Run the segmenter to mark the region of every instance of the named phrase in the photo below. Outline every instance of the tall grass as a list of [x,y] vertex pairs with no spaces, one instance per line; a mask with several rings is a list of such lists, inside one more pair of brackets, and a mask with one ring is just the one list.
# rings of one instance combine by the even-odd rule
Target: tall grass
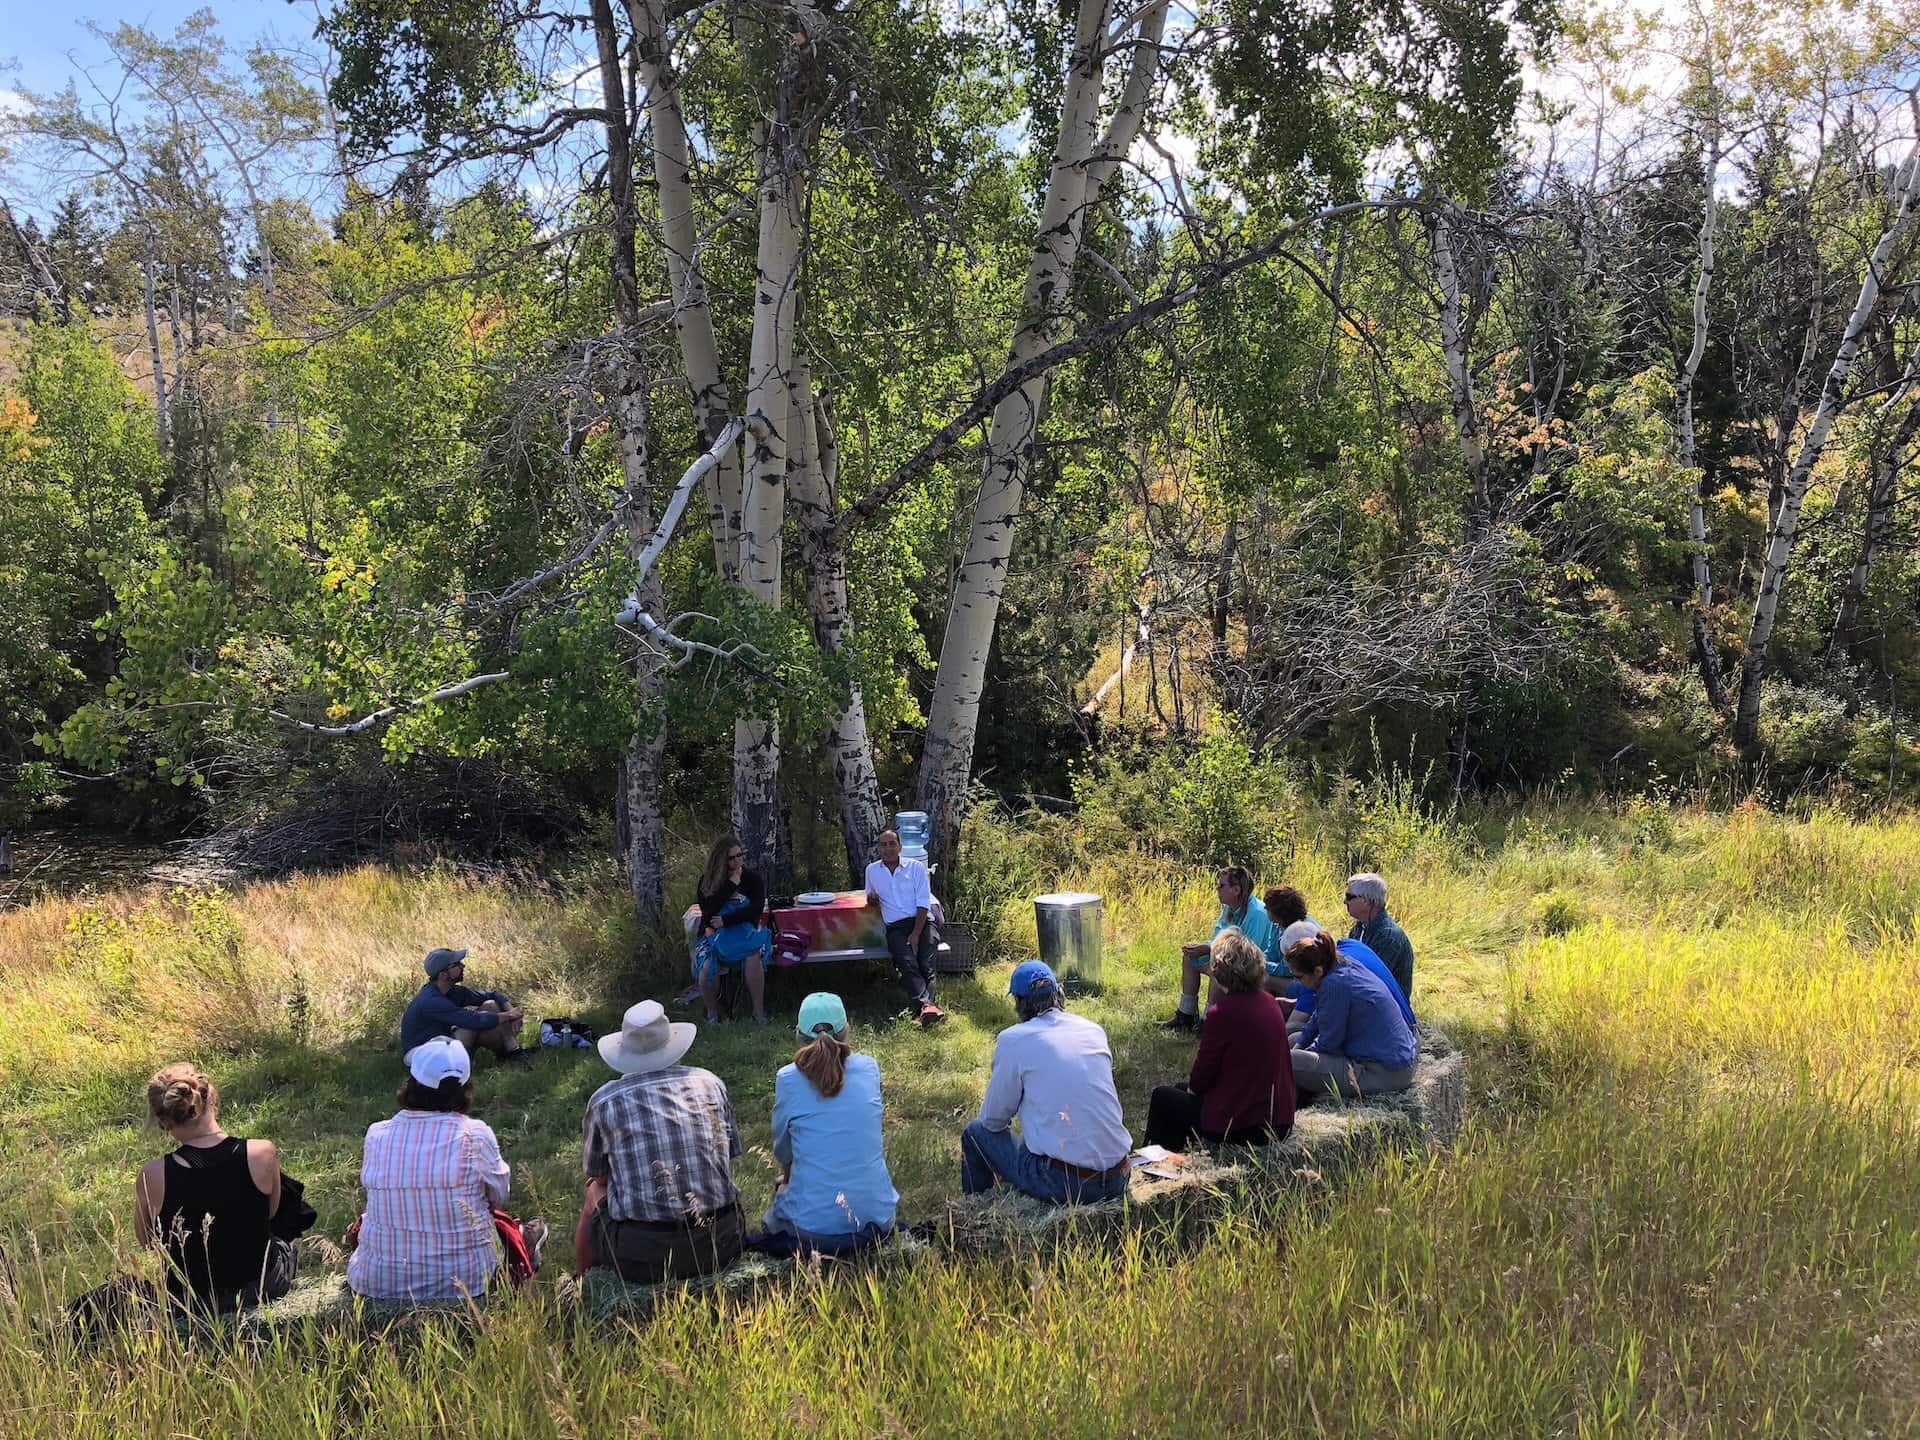
[[[184,1047],[212,1068],[231,1096],[236,1130],[273,1134],[334,1227],[351,1212],[359,1131],[391,1104],[391,1015],[428,943],[475,943],[476,972],[528,991],[536,1007],[602,1014],[674,977],[635,966],[615,889],[557,893],[371,870],[197,900],[120,896],[0,918],[0,958],[11,999],[0,1042],[0,1219],[14,1271],[0,1314],[0,1433],[567,1436],[806,1434],[1920,1435],[1920,886],[1920,822],[1543,805],[1428,826],[1389,872],[1397,912],[1421,948],[1415,1004],[1470,1046],[1476,1102],[1466,1136],[1450,1156],[1396,1156],[1331,1188],[1311,1177],[1193,1237],[1168,1224],[1097,1246],[965,1260],[942,1256],[814,1277],[742,1302],[673,1301],[642,1326],[577,1327],[543,1288],[468,1325],[439,1319],[395,1335],[291,1330],[254,1349],[139,1337],[83,1357],[41,1333],[53,1305],[127,1257],[122,1217],[133,1164],[157,1147],[136,1125],[137,1078]],[[996,962],[1031,943],[1030,891],[1072,883],[1109,896],[1108,985],[1079,1004],[1109,1028],[1129,1118],[1192,1054],[1151,1025],[1170,1004],[1177,940],[1205,932],[1211,877],[1128,853],[1066,854],[1032,828],[987,834],[1006,892],[992,901]],[[954,1134],[977,1100],[992,1034],[1006,1019],[1001,967],[948,989],[956,1021],[930,1036],[894,1023],[891,986],[838,975],[887,1081],[890,1153],[911,1217],[930,1214],[953,1185]],[[481,1069],[481,1102],[535,1208],[570,1219],[582,1100],[599,1078],[591,1062],[554,1055],[526,1074]],[[753,1149],[763,1150],[771,1077],[789,1042],[748,1025],[702,1033],[694,1056],[729,1080]],[[1306,817],[1289,875],[1330,925],[1347,854],[1315,844]],[[295,1046],[285,1001],[298,973],[315,996],[313,1044]],[[772,1161],[756,1152],[741,1165],[751,1204],[765,1197]],[[775,993],[786,1009],[814,973]]]

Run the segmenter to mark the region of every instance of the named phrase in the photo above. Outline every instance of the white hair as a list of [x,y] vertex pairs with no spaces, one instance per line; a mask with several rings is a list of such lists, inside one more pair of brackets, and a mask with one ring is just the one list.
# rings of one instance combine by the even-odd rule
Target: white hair
[[1371,872],[1363,872],[1351,876],[1347,882],[1347,891],[1384,907],[1387,896],[1387,886],[1385,880],[1379,874]]

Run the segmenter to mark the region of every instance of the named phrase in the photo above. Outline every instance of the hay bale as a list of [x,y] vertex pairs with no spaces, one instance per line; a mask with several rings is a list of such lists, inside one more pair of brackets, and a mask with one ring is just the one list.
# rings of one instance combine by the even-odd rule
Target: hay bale
[[1200,1219],[1230,1196],[1302,1183],[1321,1183],[1392,1148],[1453,1142],[1465,1117],[1465,1062],[1442,1031],[1422,1026],[1413,1084],[1407,1091],[1352,1102],[1326,1097],[1298,1112],[1292,1132],[1280,1143],[1266,1146],[1195,1147],[1178,1173],[1165,1177],[1136,1169],[1124,1197],[1086,1205],[1054,1205],[1002,1186],[985,1195],[950,1199],[939,1235],[954,1248],[970,1251],[1047,1247],[1154,1215],[1181,1213]]
[[848,1267],[893,1262],[926,1254],[932,1248],[922,1239],[903,1231],[873,1248],[851,1256],[807,1259],[776,1259],[749,1250],[722,1271],[687,1281],[650,1285],[625,1282],[609,1270],[596,1269],[563,1286],[562,1302],[570,1300],[584,1318],[598,1320],[614,1318],[643,1319],[661,1302],[679,1296],[706,1296],[728,1299],[743,1299],[765,1288]]
[[[1349,1167],[1365,1163],[1391,1148],[1450,1145],[1460,1133],[1465,1112],[1465,1059],[1442,1032],[1422,1025],[1413,1085],[1406,1091],[1354,1102],[1327,1098],[1299,1111],[1292,1133],[1270,1146],[1195,1147],[1176,1175],[1133,1173],[1126,1195],[1091,1205],[1052,1205],[1003,1186],[985,1195],[952,1198],[941,1216],[855,1257],[800,1263],[749,1252],[719,1274],[663,1285],[627,1284],[606,1270],[559,1281],[559,1302],[588,1320],[643,1319],[663,1300],[677,1296],[746,1297],[767,1286],[792,1282],[841,1267],[917,1258],[938,1249],[969,1253],[1050,1248],[1153,1218],[1201,1223],[1229,1197],[1329,1182]],[[487,1297],[474,1302],[386,1302],[361,1300],[349,1291],[344,1274],[299,1279],[287,1297],[223,1323],[240,1338],[259,1339],[286,1325],[345,1324],[385,1329],[434,1317],[480,1317]]]

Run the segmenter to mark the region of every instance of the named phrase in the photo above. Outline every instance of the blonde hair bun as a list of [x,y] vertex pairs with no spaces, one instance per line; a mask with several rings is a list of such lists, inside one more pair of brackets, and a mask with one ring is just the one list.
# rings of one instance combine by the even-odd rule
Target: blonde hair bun
[[156,1121],[174,1127],[190,1124],[212,1111],[218,1102],[218,1093],[209,1078],[195,1066],[187,1063],[179,1063],[163,1068],[150,1079],[147,1089],[147,1098],[150,1114]]

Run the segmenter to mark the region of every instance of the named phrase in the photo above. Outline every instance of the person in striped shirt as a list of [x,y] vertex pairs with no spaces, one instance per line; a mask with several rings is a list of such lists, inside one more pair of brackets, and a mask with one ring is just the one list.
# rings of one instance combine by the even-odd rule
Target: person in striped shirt
[[[472,1096],[471,1062],[465,1047],[449,1037],[437,1037],[417,1045],[408,1055],[408,1077],[399,1094],[400,1112],[368,1128],[360,1177],[368,1199],[348,1266],[349,1286],[356,1295],[383,1300],[453,1300],[482,1298],[500,1263],[495,1246],[496,1210],[508,1200],[512,1176],[491,1127],[470,1115]],[[535,1269],[547,1230],[543,1221],[529,1220],[518,1226]]]

